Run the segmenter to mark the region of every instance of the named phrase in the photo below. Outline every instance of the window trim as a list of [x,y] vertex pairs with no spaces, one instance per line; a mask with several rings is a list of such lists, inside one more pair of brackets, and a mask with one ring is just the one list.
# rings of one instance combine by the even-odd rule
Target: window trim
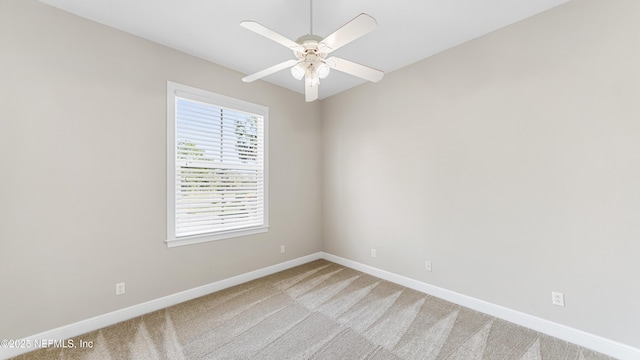
[[[165,242],[169,248],[173,247],[207,242],[267,232],[269,228],[268,199],[268,107],[225,96],[208,91],[173,82],[167,80],[167,167],[166,171],[167,179],[167,232]],[[176,237],[175,209],[176,205],[176,135],[177,131],[176,110],[176,97],[181,97],[218,106],[256,114],[263,117],[263,155],[264,161],[263,165],[264,205],[263,213],[264,217],[263,225],[189,236]]]

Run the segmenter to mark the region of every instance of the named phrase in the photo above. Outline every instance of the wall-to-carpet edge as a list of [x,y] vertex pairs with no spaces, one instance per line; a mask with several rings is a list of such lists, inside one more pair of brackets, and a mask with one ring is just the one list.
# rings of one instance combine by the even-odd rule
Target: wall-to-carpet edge
[[[22,339],[21,344],[38,344],[45,340],[62,340],[71,338],[171,306],[180,303],[286,270],[315,260],[322,259],[432,296],[536,331],[620,359],[640,359],[640,350],[638,349],[558,324],[447,290],[330,254],[320,252],[213,283],[110,313],[51,330]],[[317,302],[318,295],[311,290],[316,284],[302,286],[300,292],[293,287],[287,289],[289,295],[297,301],[308,305],[309,301]],[[25,346],[21,348],[0,348],[0,357],[4,358],[18,355],[36,349]],[[495,320],[487,323],[487,333],[493,326]],[[371,335],[374,327],[361,332]],[[379,344],[383,348],[393,349],[393,346],[385,346]],[[530,348],[535,350],[535,344],[531,344]],[[321,348],[313,350],[322,352]],[[398,348],[394,352],[403,351]],[[354,317],[360,316],[354,312]],[[409,342],[403,346],[410,346]],[[315,319],[310,317],[309,321]]]

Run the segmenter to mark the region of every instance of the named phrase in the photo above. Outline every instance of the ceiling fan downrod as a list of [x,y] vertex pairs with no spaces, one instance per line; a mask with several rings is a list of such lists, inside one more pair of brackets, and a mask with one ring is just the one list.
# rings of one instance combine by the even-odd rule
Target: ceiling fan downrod
[[310,26],[309,35],[313,35],[313,0],[310,0]]

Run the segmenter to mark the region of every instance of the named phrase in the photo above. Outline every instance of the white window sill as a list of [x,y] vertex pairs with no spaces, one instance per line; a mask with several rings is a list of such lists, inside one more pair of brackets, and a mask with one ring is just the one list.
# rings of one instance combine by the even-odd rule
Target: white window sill
[[220,232],[212,234],[199,235],[195,236],[188,236],[176,238],[171,238],[166,240],[167,246],[169,248],[188,245],[220,240],[237,237],[250,235],[267,232],[269,228],[268,224],[263,226]]

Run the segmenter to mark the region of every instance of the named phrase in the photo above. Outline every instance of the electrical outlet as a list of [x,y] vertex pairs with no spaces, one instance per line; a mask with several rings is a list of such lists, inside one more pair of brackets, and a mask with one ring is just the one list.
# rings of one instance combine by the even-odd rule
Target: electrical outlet
[[285,245],[281,245],[280,250],[281,253],[285,253]]
[[552,292],[552,304],[557,306],[564,307],[565,305],[564,294],[559,292]]
[[377,256],[376,251],[375,249],[371,249],[371,257],[375,257],[374,258]]
[[425,270],[429,272],[433,271],[432,270],[432,263],[429,261],[425,261]]
[[125,293],[125,283],[123,282],[119,283],[116,283],[116,295],[121,295]]

